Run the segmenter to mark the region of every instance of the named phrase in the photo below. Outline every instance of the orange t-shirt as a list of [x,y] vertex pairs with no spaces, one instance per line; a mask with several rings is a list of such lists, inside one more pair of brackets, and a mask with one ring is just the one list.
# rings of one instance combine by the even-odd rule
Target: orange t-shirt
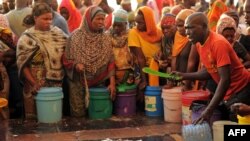
[[247,85],[250,81],[250,73],[245,69],[243,65],[240,61],[235,52],[227,40],[222,36],[215,33],[211,31],[207,40],[204,44],[203,46],[198,43],[197,44],[197,49],[200,56],[200,60],[214,80],[218,83],[220,81],[220,77],[218,73],[218,68],[226,65],[230,64],[230,69],[231,82],[226,94],[223,100],[227,100],[231,95],[236,93],[238,92]]

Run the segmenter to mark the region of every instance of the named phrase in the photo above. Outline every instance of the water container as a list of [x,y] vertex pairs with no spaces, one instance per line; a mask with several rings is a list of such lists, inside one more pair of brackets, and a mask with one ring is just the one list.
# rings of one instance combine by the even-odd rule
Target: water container
[[162,94],[164,109],[164,120],[168,122],[181,122],[182,120],[182,115],[181,117],[182,112],[181,107],[182,109],[181,94],[181,87],[173,87],[175,88],[168,89],[164,89],[162,90]]
[[191,115],[192,111],[190,110],[190,106],[193,101],[196,100],[208,100],[209,98],[209,93],[208,91],[198,90],[192,90],[190,91],[186,91],[182,92],[182,121],[183,125],[191,124]]
[[62,117],[62,103],[63,95],[62,88],[60,87],[42,87],[38,92],[36,96],[35,96],[37,112],[38,120],[38,122],[45,123],[55,123],[60,121]]
[[[192,122],[200,117],[201,114],[205,109],[207,107],[208,101],[200,100],[194,100],[191,105],[190,108],[192,112],[191,116]],[[216,121],[221,120],[221,116],[222,116],[220,111],[217,109],[215,109],[211,117],[209,122],[210,126],[212,126],[214,121]]]
[[89,118],[92,119],[103,119],[110,118],[112,115],[112,108],[113,110],[112,102],[110,96],[110,92],[106,89],[108,88],[102,87],[97,87],[95,88],[90,88],[89,90],[90,94],[90,98],[88,110]]
[[[184,125],[182,128],[182,136],[184,141],[212,141],[212,136],[211,129],[208,123],[204,122],[205,123],[195,125],[191,124],[187,125]],[[222,139],[221,141],[223,141]]]
[[216,121],[214,122],[212,127],[213,129],[213,141],[224,141],[224,125],[237,125],[237,123],[235,122],[223,120],[219,121]]
[[117,87],[117,93],[115,101],[115,114],[119,116],[131,116],[136,114],[136,98],[137,86],[135,85],[121,85]]
[[245,117],[238,115],[237,116],[238,120],[238,124],[248,124],[249,126],[250,122],[250,115],[244,116]]
[[161,97],[161,87],[149,86],[147,86],[145,92],[145,114],[148,116],[163,116],[163,101]]

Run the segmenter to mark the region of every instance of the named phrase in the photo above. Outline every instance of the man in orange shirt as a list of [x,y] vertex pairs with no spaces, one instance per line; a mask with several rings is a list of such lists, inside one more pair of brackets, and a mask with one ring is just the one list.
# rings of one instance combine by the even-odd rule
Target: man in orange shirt
[[233,49],[229,43],[224,37],[209,30],[207,16],[200,12],[198,12],[189,16],[185,21],[185,25],[186,33],[190,41],[194,44],[196,44],[197,50],[199,54],[201,63],[203,64],[204,68],[198,72],[190,73],[184,73],[176,72],[184,80],[205,80],[211,78],[218,84],[217,88],[210,102],[206,108],[198,119],[194,121],[194,124],[199,123],[205,120],[209,121],[213,112],[219,105],[223,105],[227,110],[225,111],[229,117],[228,117],[231,121],[236,119],[234,114],[230,113],[230,106],[237,102],[241,102],[250,105],[250,74],[244,67],[238,58],[236,54]]

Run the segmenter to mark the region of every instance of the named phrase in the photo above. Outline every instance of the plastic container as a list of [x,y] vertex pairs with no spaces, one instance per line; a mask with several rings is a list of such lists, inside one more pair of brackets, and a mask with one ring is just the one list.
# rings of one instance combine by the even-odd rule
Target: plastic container
[[[211,129],[208,123],[204,122],[205,123],[194,125],[193,124],[185,125],[182,127],[182,133],[183,141],[212,141],[212,134]],[[223,141],[222,139],[221,141]]]
[[89,90],[90,94],[90,98],[88,110],[89,118],[92,119],[103,119],[110,118],[112,115],[112,108],[113,110],[112,102],[110,98],[110,92],[106,89],[108,88],[102,87],[98,87],[96,88],[90,88]]
[[237,125],[237,123],[235,122],[224,120],[220,120],[222,121],[216,121],[214,122],[212,127],[213,129],[213,141],[224,141],[224,125]]
[[162,93],[161,87],[147,86],[145,92],[145,114],[148,116],[163,116],[163,101],[161,97],[161,91]]
[[137,89],[136,85],[121,85],[117,87],[118,92],[117,93],[115,101],[115,114],[119,116],[132,116],[136,114],[136,87]]
[[239,115],[237,115],[238,120],[238,124],[250,124],[250,115],[245,116],[243,117]]
[[181,122],[182,120],[182,111],[181,92],[181,87],[175,87],[171,89],[164,89],[162,90],[162,94],[164,109],[164,120],[167,122]]
[[63,95],[62,88],[58,87],[44,87],[39,90],[37,95],[35,96],[37,112],[38,120],[38,122],[45,123],[55,123],[60,121],[62,117],[62,103]]
[[[192,122],[198,118],[199,118],[201,114],[205,109],[208,103],[208,101],[200,100],[197,100],[193,101],[190,107],[190,108],[192,112],[191,116]],[[217,109],[215,109],[211,117],[209,122],[210,126],[212,126],[214,121],[216,121],[221,120],[221,116],[222,116],[220,111]]]
[[182,92],[182,121],[183,125],[191,124],[191,117],[192,111],[190,110],[190,106],[193,101],[196,100],[208,100],[209,98],[209,93],[208,91],[198,90],[191,90],[193,91],[188,91]]

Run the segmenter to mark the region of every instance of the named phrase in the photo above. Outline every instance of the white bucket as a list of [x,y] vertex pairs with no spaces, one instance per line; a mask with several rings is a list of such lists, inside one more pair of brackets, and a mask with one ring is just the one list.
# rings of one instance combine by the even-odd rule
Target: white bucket
[[213,131],[213,141],[224,141],[224,125],[237,125],[237,123],[235,122],[224,120],[220,120],[222,121],[217,121],[213,122],[213,127],[212,125]]
[[176,123],[177,122],[181,122],[182,120],[182,112],[181,107],[182,109],[181,96],[181,87],[173,87],[175,88],[167,89],[163,89],[162,91],[162,95],[164,107],[164,120],[167,122],[172,122]]

